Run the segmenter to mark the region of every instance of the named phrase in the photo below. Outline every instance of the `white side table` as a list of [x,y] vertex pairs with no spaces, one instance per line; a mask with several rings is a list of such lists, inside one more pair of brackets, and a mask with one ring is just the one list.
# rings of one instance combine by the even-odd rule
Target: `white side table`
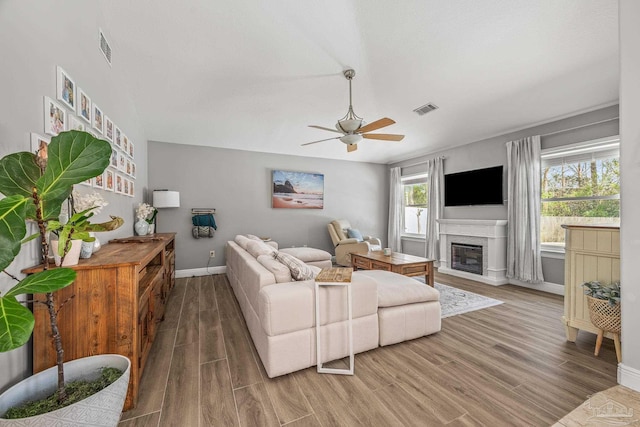
[[[315,280],[315,305],[316,319],[315,318],[316,331],[317,373],[323,373],[349,375],[354,375],[354,356],[353,341],[352,318],[352,295],[351,282],[352,268],[332,268],[328,269],[323,269],[318,275]],[[322,367],[321,357],[320,314],[320,306],[319,289],[323,286],[346,286],[347,292],[348,318],[347,317],[348,333],[349,359],[349,369],[326,368]]]

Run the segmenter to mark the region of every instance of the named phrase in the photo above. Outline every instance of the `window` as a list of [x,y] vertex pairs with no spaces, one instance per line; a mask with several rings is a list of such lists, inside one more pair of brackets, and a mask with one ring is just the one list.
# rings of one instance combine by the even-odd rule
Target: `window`
[[403,217],[404,221],[403,226],[403,235],[407,236],[426,237],[427,207],[428,203],[427,180],[427,174],[421,174],[402,177],[401,180],[403,191],[403,209],[404,213]]
[[541,242],[543,250],[560,251],[564,249],[565,230],[561,228],[561,224],[580,224],[619,223],[620,208],[619,139],[615,137],[555,148],[542,151],[541,180]]

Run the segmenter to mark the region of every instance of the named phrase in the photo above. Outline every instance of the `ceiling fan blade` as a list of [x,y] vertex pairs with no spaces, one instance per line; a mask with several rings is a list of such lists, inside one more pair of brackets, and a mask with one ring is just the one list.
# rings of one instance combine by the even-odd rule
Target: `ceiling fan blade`
[[362,134],[363,138],[370,139],[384,140],[391,141],[401,141],[404,137],[404,135],[390,134]]
[[338,131],[338,130],[325,127],[314,125],[309,125],[309,127],[315,128],[323,130],[325,130],[333,132],[340,133],[342,134],[343,132]]
[[389,118],[383,118],[366,125],[357,130],[356,133],[363,133],[368,132],[382,128],[391,125],[395,123],[395,121]]
[[332,137],[334,138],[329,138],[315,141],[307,143],[301,144],[301,146],[304,146],[313,144],[330,140],[338,139],[341,137]]
[[347,147],[347,152],[352,152],[357,150],[357,144],[348,144]]

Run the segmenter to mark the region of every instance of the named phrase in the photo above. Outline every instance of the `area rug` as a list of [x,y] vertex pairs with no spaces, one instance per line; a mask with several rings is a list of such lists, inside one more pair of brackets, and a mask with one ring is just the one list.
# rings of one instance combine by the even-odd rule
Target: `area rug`
[[[440,293],[441,313],[441,318],[445,318],[473,311],[487,308],[498,305],[503,304],[503,301],[498,300],[438,283],[435,283],[435,287]],[[418,277],[415,279],[424,283],[424,278]]]

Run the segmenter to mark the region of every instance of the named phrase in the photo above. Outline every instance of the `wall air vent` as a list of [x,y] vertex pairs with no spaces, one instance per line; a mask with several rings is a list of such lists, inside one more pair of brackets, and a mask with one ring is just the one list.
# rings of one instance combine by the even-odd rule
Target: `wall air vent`
[[108,63],[111,65],[112,51],[112,50],[101,29],[99,32],[99,39],[100,49]]
[[428,103],[426,104],[413,110],[416,113],[421,116],[426,114],[439,108],[439,107],[432,103]]

